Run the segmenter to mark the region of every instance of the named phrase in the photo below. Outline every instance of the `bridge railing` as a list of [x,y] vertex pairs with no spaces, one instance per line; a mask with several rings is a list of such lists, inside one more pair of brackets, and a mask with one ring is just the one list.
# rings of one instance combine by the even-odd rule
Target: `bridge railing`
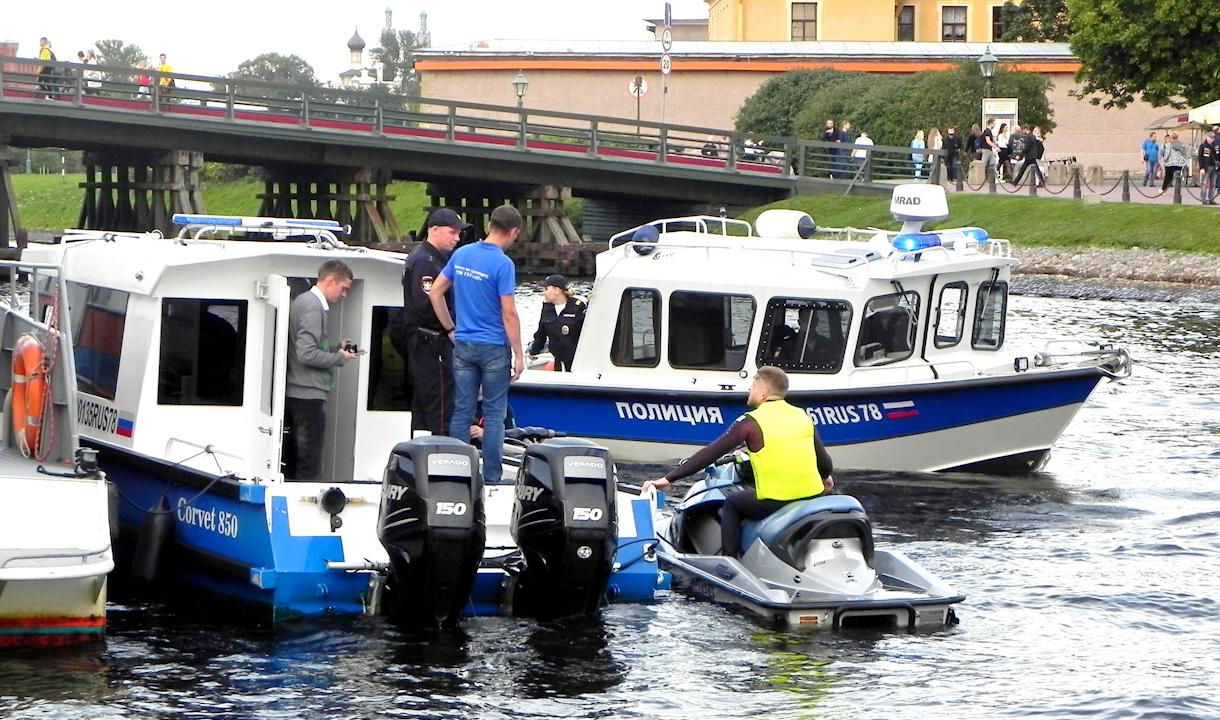
[[388,93],[284,84],[248,79],[206,76],[113,66],[84,66],[77,63],[12,58],[7,67],[0,65],[0,99],[43,99],[111,110],[177,114],[231,121],[259,121],[299,125],[316,129],[400,135],[451,142],[477,142],[516,146],[533,150],[585,154],[624,160],[679,164],[706,170],[791,175],[795,170],[796,138],[760,138],[721,129],[430,98],[409,98]]
[[943,151],[916,151],[906,147],[860,146],[784,137],[761,137],[729,130],[432,98],[411,98],[382,91],[313,87],[248,79],[206,76],[115,66],[85,66],[75,63],[12,58],[7,69],[0,62],[0,99],[45,99],[110,110],[163,113],[232,122],[262,122],[301,126],[320,131],[347,131],[455,143],[512,146],[523,150],[579,154],[617,160],[674,164],[711,171],[809,177],[851,183],[870,183],[937,178],[943,158]]

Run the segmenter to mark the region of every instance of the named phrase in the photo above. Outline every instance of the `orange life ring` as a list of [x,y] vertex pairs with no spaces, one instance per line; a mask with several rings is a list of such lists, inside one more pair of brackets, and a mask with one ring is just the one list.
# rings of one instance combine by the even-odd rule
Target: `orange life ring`
[[12,364],[13,380],[13,395],[12,402],[13,430],[23,454],[28,457],[37,451],[41,433],[47,386],[43,347],[37,338],[29,333],[20,337],[14,347]]

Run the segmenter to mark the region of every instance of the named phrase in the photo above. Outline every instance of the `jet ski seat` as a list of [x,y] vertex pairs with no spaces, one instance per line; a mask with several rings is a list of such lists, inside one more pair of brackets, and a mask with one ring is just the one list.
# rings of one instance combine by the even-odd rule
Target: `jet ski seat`
[[741,547],[746,550],[757,540],[761,540],[778,558],[802,571],[803,555],[798,549],[808,541],[814,539],[842,537],[859,537],[865,560],[871,564],[874,548],[871,526],[863,508],[855,498],[845,495],[832,495],[794,501],[762,520],[743,522]]

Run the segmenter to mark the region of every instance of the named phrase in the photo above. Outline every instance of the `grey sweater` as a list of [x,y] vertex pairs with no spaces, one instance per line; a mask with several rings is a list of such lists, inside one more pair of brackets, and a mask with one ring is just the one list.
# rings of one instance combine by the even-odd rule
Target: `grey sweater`
[[344,365],[345,359],[340,353],[330,351],[331,345],[326,333],[326,313],[323,309],[321,301],[311,290],[300,294],[291,304],[289,315],[289,348],[286,381],[286,396],[294,399],[325,400],[334,383],[332,368]]

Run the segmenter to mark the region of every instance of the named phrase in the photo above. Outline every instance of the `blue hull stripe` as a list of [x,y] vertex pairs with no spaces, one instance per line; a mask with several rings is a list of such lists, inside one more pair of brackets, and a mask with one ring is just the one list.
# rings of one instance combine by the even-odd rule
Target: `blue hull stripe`
[[[1034,374],[913,385],[826,391],[792,391],[788,401],[805,408],[814,419],[827,446],[872,442],[961,427],[1082,403],[1103,376],[1095,368],[1047,374]],[[699,445],[713,441],[734,420],[747,410],[745,391],[664,391],[639,388],[625,390],[519,383],[510,388],[510,398],[519,425],[541,425],[583,437]]]

